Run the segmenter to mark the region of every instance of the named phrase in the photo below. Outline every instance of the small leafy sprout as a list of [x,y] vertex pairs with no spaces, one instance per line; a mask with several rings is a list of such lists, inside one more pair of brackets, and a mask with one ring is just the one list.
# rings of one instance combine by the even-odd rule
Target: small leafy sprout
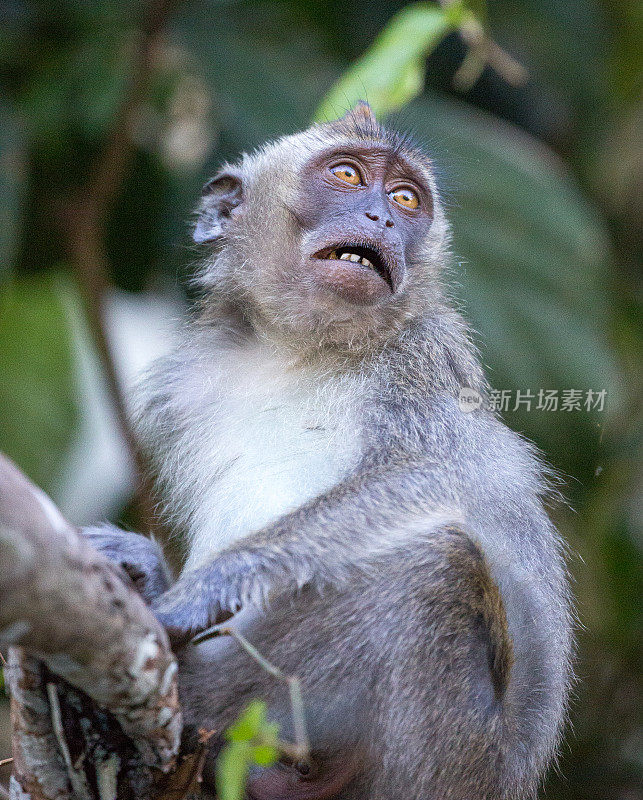
[[264,701],[253,700],[224,734],[227,743],[222,750],[217,760],[216,769],[216,778],[217,796],[222,800],[243,800],[249,771],[252,766],[268,767],[276,763],[280,756],[279,725],[267,720],[267,707]]

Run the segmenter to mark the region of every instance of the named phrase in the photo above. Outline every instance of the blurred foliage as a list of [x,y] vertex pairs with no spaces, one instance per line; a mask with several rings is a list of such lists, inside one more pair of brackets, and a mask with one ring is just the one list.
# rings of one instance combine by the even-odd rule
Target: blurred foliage
[[[636,291],[641,241],[641,5],[633,0],[494,0],[449,7],[389,0],[246,2],[187,0],[180,4],[155,55],[153,80],[136,116],[134,157],[109,219],[106,243],[113,286],[145,297],[150,290],[174,297],[185,288],[194,260],[186,227],[200,186],[219,162],[272,137],[306,126],[315,115],[339,115],[357,94],[370,100],[396,126],[411,130],[435,160],[454,226],[453,292],[477,333],[493,385],[500,389],[608,389],[606,412],[508,412],[508,423],[536,441],[568,482],[565,491],[578,513],[555,512],[570,543],[580,622],[577,698],[559,772],[551,776],[545,796],[552,799],[628,800],[642,796],[640,711],[640,513],[636,501],[640,478],[641,318]],[[78,333],[79,296],[66,266],[64,226],[72,192],[85,183],[127,88],[140,5],[122,0],[0,0],[0,446],[55,496],[83,420],[93,413],[79,387],[79,361],[96,360]],[[465,94],[456,94],[451,81],[466,52],[454,28],[473,11],[498,43],[529,69],[528,84],[511,88],[490,68]],[[253,745],[246,738],[243,758],[230,758],[229,769],[246,774]],[[101,485],[116,485],[109,463],[102,465]],[[153,325],[142,302],[140,328]],[[138,345],[122,346],[122,359]]]
[[4,277],[16,256],[20,217],[20,208],[25,177],[20,133],[18,125],[4,104],[0,103],[0,280]]
[[0,441],[3,447],[28,473],[40,485],[50,491],[54,488],[52,480],[59,471],[78,418],[73,381],[73,356],[69,323],[69,297],[75,290],[69,280],[47,272],[42,278],[31,276],[11,281],[3,292],[0,310],[0,352],[2,356],[0,391]]

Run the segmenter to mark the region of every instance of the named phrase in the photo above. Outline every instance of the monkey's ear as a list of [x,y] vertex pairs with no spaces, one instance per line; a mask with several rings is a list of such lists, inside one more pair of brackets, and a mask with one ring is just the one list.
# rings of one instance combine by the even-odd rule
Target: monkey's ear
[[343,115],[342,120],[366,123],[370,125],[377,125],[377,121],[375,115],[367,101],[359,100],[353,108],[350,109]]
[[232,210],[241,204],[243,197],[243,187],[240,175],[228,170],[221,172],[205,184],[202,191],[202,199],[198,209],[198,218],[193,234],[194,241],[200,244],[214,241],[223,235],[227,226]]

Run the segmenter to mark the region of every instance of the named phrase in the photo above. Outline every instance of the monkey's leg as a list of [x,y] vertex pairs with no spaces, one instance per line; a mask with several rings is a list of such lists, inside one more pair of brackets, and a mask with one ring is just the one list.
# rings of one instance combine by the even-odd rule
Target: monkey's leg
[[[356,577],[353,586],[320,592],[306,588],[293,598],[281,597],[264,612],[243,612],[231,620],[262,654],[286,673],[301,678],[313,759],[312,774],[302,775],[291,764],[258,771],[250,777],[251,796],[261,800],[335,797],[350,800],[405,798],[409,800],[514,800],[531,797],[541,773],[528,738],[517,740],[512,681],[512,651],[502,601],[479,550],[461,530],[445,530],[428,540],[391,553],[373,563],[371,577]],[[252,698],[265,699],[272,718],[280,723],[284,740],[293,737],[287,688],[262,670],[233,639],[220,638],[186,650],[181,663],[181,695],[188,724],[222,731]],[[534,728],[537,745],[539,710],[535,705],[521,723]],[[520,687],[534,697],[541,686]],[[212,764],[205,773],[212,776]]]

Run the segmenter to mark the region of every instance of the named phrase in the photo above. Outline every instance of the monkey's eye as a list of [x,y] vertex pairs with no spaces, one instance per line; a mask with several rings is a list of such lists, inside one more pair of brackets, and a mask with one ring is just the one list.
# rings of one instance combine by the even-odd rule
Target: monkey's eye
[[388,196],[390,200],[402,206],[412,210],[417,209],[419,205],[419,199],[417,194],[411,188],[406,187],[393,190],[388,193]]
[[340,164],[330,168],[331,173],[341,180],[354,186],[361,185],[362,182],[361,177],[357,169],[349,164]]

